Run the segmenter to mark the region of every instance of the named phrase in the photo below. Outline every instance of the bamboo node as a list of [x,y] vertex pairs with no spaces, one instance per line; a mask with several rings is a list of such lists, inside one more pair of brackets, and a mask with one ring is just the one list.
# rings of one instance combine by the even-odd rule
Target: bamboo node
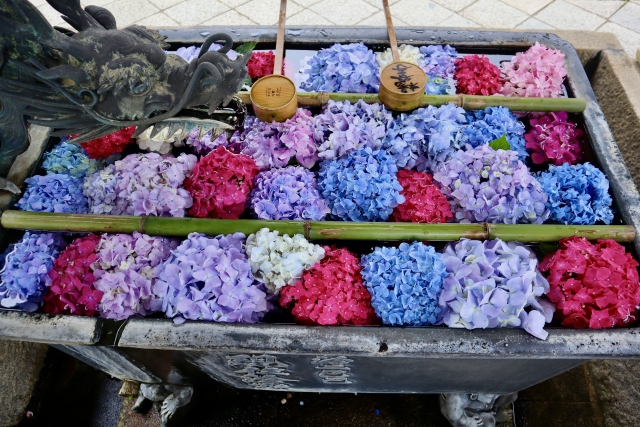
[[145,226],[146,222],[147,216],[141,216],[139,222],[139,227],[140,233],[146,234]]
[[305,220],[303,225],[304,235],[305,239],[310,240],[310,236],[311,224],[309,220]]

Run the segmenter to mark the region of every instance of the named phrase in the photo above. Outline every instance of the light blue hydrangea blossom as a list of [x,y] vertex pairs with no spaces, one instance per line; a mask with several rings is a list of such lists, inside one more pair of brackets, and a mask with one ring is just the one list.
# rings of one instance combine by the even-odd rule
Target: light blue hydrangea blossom
[[529,155],[525,147],[526,142],[524,138],[525,127],[509,109],[504,107],[488,107],[483,110],[470,111],[466,114],[468,125],[464,127],[460,141],[463,144],[470,144],[473,148],[483,144],[487,144],[505,135],[512,150],[517,152],[520,159],[524,161]]
[[398,248],[390,247],[378,247],[370,254],[363,256],[361,263],[363,267],[362,274],[364,282],[372,297],[372,305],[376,313],[382,320],[383,324],[390,325],[422,326],[436,323],[441,310],[438,304],[438,299],[443,287],[443,280],[447,274],[445,266],[440,254],[436,253],[433,247],[425,245],[419,241],[411,244],[401,243]]
[[591,225],[601,222],[609,225],[613,220],[612,199],[609,193],[609,182],[604,174],[597,168],[589,163],[574,165],[566,163],[560,166],[550,165],[548,171],[538,173],[537,176],[544,190],[548,195],[547,207],[550,211],[550,218],[563,224],[586,225]]
[[26,179],[27,189],[16,205],[22,210],[40,212],[71,213],[88,213],[89,207],[87,199],[83,193],[83,186],[84,180],[67,174],[48,174],[43,176],[34,176]]
[[542,296],[550,291],[549,284],[538,269],[538,262],[534,253],[524,245],[514,242],[505,242],[500,240],[484,241],[462,239],[447,246],[442,256],[448,274],[444,281],[444,288],[439,297],[439,303],[442,310],[437,321],[452,327],[472,329],[481,328],[515,327],[523,329],[541,339],[546,339],[548,334],[542,327],[551,320],[556,307]]
[[446,94],[450,88],[449,82],[453,77],[455,70],[454,60],[458,55],[455,49],[448,45],[444,46],[440,45],[420,46],[420,52],[422,56],[419,62],[420,67],[423,69],[428,78],[425,92],[428,94]]
[[308,74],[307,80],[301,83],[301,89],[308,91],[343,92],[354,93],[377,93],[379,89],[379,67],[374,53],[362,43],[340,44],[338,43],[329,48],[323,49],[309,59],[304,71]]
[[68,174],[77,178],[87,176],[97,171],[99,164],[94,160],[89,158],[81,147],[75,144],[69,144],[65,142],[61,142],[50,151],[45,154],[42,166],[48,173],[55,173]]
[[21,240],[14,245],[6,256],[4,265],[0,273],[0,306],[7,308],[15,308],[29,312],[36,311],[42,303],[43,298],[51,283],[49,272],[52,268],[54,261],[61,249],[65,246],[65,242],[59,233],[50,233],[26,232]]
[[404,202],[404,197],[399,193],[402,189],[396,177],[397,167],[393,158],[381,150],[373,151],[369,147],[352,152],[347,158],[330,161],[323,161],[319,172],[318,187],[322,196],[328,204],[333,218],[348,221],[386,221],[395,207]]

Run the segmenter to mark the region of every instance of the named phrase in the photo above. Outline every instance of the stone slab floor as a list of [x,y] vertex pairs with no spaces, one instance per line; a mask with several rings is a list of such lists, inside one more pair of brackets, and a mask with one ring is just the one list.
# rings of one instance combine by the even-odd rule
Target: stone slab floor
[[[236,390],[213,382],[204,388],[196,389],[196,400],[190,415],[176,425],[184,427],[242,427],[247,426],[272,427],[449,427],[448,422],[440,415],[437,395],[332,394],[269,392]],[[639,410],[635,400],[640,376],[640,364],[630,362],[600,362],[589,363],[521,392],[513,408],[514,420],[498,427],[638,427]],[[122,383],[57,350],[50,348],[33,397],[27,408],[32,415],[22,417],[19,427],[54,427],[60,425],[86,427],[157,427],[161,424],[158,408],[154,407],[144,416],[130,412],[133,400],[116,396]]]
[[[622,1],[612,0],[390,0],[395,26],[410,26],[459,27],[547,30],[584,30],[615,33],[629,54],[633,56],[640,45],[640,0]],[[280,0],[81,0],[82,5],[92,4],[107,7],[115,16],[120,26],[138,24],[154,27],[225,25],[276,25]],[[382,0],[289,0],[287,25],[346,26],[385,26],[382,9]],[[44,0],[31,0],[52,24],[65,26],[64,20]]]

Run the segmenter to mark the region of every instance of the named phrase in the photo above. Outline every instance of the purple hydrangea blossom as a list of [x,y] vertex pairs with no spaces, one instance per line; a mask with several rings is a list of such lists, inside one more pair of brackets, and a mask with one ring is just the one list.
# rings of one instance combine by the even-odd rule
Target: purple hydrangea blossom
[[85,193],[89,199],[91,213],[97,213],[119,215],[146,215],[183,217],[186,211],[192,204],[192,199],[189,193],[182,187],[182,183],[198,161],[195,155],[180,154],[177,158],[169,155],[162,156],[156,153],[146,153],[144,154],[132,154],[89,177],[85,184]]
[[432,165],[434,161],[445,159],[462,146],[460,139],[466,120],[464,108],[455,107],[452,103],[437,108],[432,106],[421,108],[409,114],[401,114],[390,124],[388,132],[383,144],[383,149],[396,159],[396,162],[400,168],[423,170]]
[[552,320],[555,308],[552,303],[540,297],[550,291],[549,284],[538,269],[538,262],[534,253],[524,245],[513,242],[508,243],[500,240],[484,241],[463,239],[447,246],[442,256],[448,274],[444,281],[444,287],[438,301],[442,310],[438,321],[452,327],[472,329],[480,328],[515,327],[523,328],[528,332],[541,339],[546,339],[548,333],[543,329],[544,325]]
[[362,274],[365,284],[371,295],[371,303],[376,313],[385,325],[398,325],[419,326],[435,324],[440,313],[438,299],[443,287],[443,280],[447,273],[440,254],[436,253],[433,247],[425,245],[419,241],[411,244],[401,243],[399,247],[376,247],[372,253],[362,257],[361,263],[363,267]]
[[36,311],[42,304],[43,297],[51,283],[49,272],[52,268],[55,259],[65,245],[65,241],[59,233],[40,233],[27,231],[21,240],[14,245],[6,256],[4,265],[0,273],[0,306],[7,308],[15,308],[29,312]]
[[476,222],[505,223],[505,224],[530,223],[539,224],[548,218],[549,212],[545,206],[548,198],[540,184],[530,173],[526,166],[519,160],[515,151],[507,150],[495,150],[488,145],[482,145],[475,148],[467,146],[466,150],[458,150],[451,158],[437,163],[434,167],[434,180],[441,184],[442,190],[450,201],[456,221],[465,223]]
[[172,251],[170,257],[156,268],[155,275],[156,279],[153,287],[154,297],[149,304],[149,310],[163,312],[176,323],[181,323],[187,320],[202,320],[222,322],[254,323],[259,321],[272,306],[267,300],[264,287],[255,281],[243,246],[246,237],[241,233],[210,238],[198,233],[191,233],[183,243]]
[[[177,51],[167,51],[166,54],[173,54],[179,56],[189,63],[192,61],[197,59],[201,51],[201,47],[195,46],[190,46],[186,47],[182,47],[177,49]],[[225,54],[230,60],[234,60],[238,58],[238,53],[232,49]],[[219,44],[214,43],[209,47],[208,51],[217,51],[223,46]]]
[[613,212],[611,208],[612,199],[609,193],[609,181],[599,169],[587,162],[583,164],[573,165],[566,163],[560,166],[550,165],[548,171],[539,172],[537,176],[544,190],[548,195],[547,207],[550,211],[550,218],[563,224],[588,225],[593,225],[599,222],[610,225],[613,220]]
[[299,108],[294,116],[282,123],[276,122],[270,123],[264,122],[256,118],[246,120],[244,126],[244,132],[233,135],[230,141],[232,146],[240,145],[241,153],[253,158],[259,168],[265,170],[286,166],[293,157],[301,165],[308,168],[313,167],[318,159],[316,143],[313,138],[312,120],[311,111]]
[[352,105],[349,101],[339,102],[330,100],[321,114],[314,117],[314,137],[318,145],[318,157],[324,160],[344,157],[352,151],[367,147],[375,151],[380,149],[389,124],[393,119],[391,115],[382,104],[367,104],[362,99]]
[[397,172],[397,167],[393,158],[381,150],[373,152],[369,147],[352,152],[347,158],[330,161],[326,160],[321,163],[318,184],[322,197],[326,200],[331,210],[332,217],[346,221],[386,221],[394,208],[405,201],[404,197],[399,193],[402,189],[396,176]]
[[21,210],[39,212],[72,213],[88,214],[89,208],[87,199],[83,193],[83,178],[76,178],[67,174],[48,174],[43,176],[34,176],[26,179],[25,182],[28,186],[23,196],[16,204]]
[[131,235],[125,234],[106,234],[102,236],[100,241],[96,248],[97,258],[93,266],[95,279],[94,288],[104,293],[98,308],[101,317],[118,320],[123,320],[133,316],[142,316],[152,313],[147,307],[152,296],[152,281],[157,266],[169,257],[171,250],[177,248],[178,240],[159,237],[153,237],[135,232]]
[[304,70],[308,75],[307,80],[301,83],[301,89],[308,91],[343,92],[354,93],[377,93],[379,89],[379,67],[374,53],[362,43],[340,44],[338,43],[329,48],[320,50],[315,56],[311,57]]
[[212,140],[212,131],[208,132],[199,139],[198,137],[199,129],[195,127],[187,136],[186,145],[192,147],[195,153],[201,155],[205,155],[216,149],[216,148],[221,146],[226,148],[229,144],[229,139],[227,136],[226,132],[224,132]]
[[257,218],[268,220],[313,220],[318,221],[323,220],[330,211],[318,192],[315,174],[299,166],[291,166],[280,169],[274,169],[259,173],[255,180],[255,185],[251,195],[251,206]]
[[526,142],[524,138],[525,127],[509,109],[504,107],[488,107],[483,110],[478,110],[467,113],[467,120],[469,124],[464,128],[461,137],[461,142],[476,147],[480,145],[489,143],[505,135],[512,150],[517,152],[520,159],[524,161],[529,155],[525,147]]
[[428,78],[425,92],[428,94],[446,94],[449,89],[448,81],[452,79],[455,71],[454,59],[458,58],[457,51],[449,45],[444,46],[440,45],[420,46],[420,52],[422,55],[419,65],[425,72]]

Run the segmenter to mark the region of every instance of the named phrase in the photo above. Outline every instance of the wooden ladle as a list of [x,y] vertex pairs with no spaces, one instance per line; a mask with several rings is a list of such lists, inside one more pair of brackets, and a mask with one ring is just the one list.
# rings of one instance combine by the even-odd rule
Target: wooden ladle
[[284,38],[286,15],[286,8],[287,0],[281,0],[276,45],[276,49],[274,67],[274,74],[263,77],[256,81],[252,87],[250,93],[251,101],[253,105],[254,113],[260,120],[267,122],[281,122],[294,116],[298,107],[298,103],[295,84],[292,80],[285,76],[281,73],[283,61],[284,49]]
[[388,32],[393,61],[382,70],[380,77],[380,83],[379,98],[386,107],[392,110],[399,111],[409,111],[418,108],[422,100],[425,90],[427,79],[423,70],[418,66],[414,64],[400,61],[398,47],[389,7],[388,0],[383,0],[383,4]]

